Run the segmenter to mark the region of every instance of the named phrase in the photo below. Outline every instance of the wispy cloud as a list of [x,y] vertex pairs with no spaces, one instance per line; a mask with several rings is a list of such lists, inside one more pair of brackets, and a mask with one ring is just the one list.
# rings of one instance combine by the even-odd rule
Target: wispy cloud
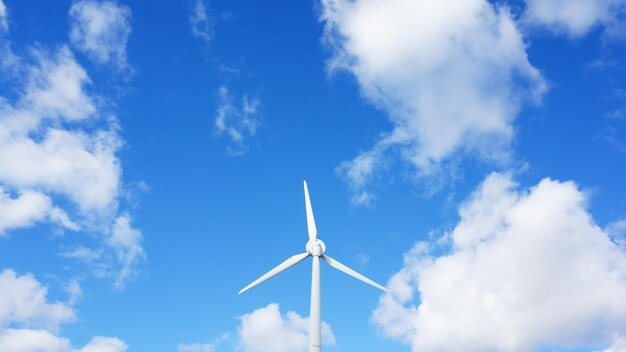
[[528,24],[542,26],[559,33],[564,33],[573,38],[581,37],[597,26],[603,26],[607,35],[611,37],[619,37],[624,38],[626,35],[626,24],[624,21],[624,15],[626,15],[626,1],[622,0],[581,0],[577,1],[565,0],[554,0],[550,1],[536,0],[526,0],[527,8],[524,14],[524,19]]
[[82,0],[73,3],[70,12],[70,38],[74,46],[92,60],[99,64],[111,64],[120,69],[128,68],[126,47],[131,30],[130,20],[131,16],[131,11],[129,7],[113,1]]
[[249,98],[245,93],[241,99],[235,99],[226,86],[221,86],[218,92],[218,106],[214,122],[215,130],[218,135],[225,135],[230,138],[232,145],[228,149],[228,153],[235,156],[241,155],[247,153],[247,147],[246,140],[254,136],[261,122],[259,108],[260,110],[260,99],[257,97]]
[[321,18],[325,25],[324,41],[333,49],[333,56],[328,62],[329,71],[347,71],[355,76],[363,95],[373,104],[388,114],[394,128],[382,135],[372,149],[341,165],[340,170],[356,192],[358,201],[360,191],[376,173],[386,153],[396,153],[413,167],[417,176],[431,176],[441,170],[439,166],[461,153],[492,162],[508,162],[510,152],[509,147],[514,134],[513,122],[524,101],[539,101],[547,87],[539,71],[528,61],[525,44],[515,22],[506,8],[496,7],[485,0],[459,1],[449,0],[436,2],[400,0],[383,1],[367,0],[323,0]]
[[189,16],[188,16],[191,29],[191,34],[195,37],[200,39],[209,44],[213,38],[214,26],[208,5],[206,0],[192,0],[189,4]]
[[0,35],[4,32],[8,32],[9,28],[8,23],[8,19],[6,7],[3,1],[4,0],[0,0]]
[[141,232],[131,226],[131,218],[126,212],[117,217],[113,224],[109,238],[107,240],[108,245],[115,251],[118,261],[121,265],[121,269],[115,281],[115,286],[119,288],[123,288],[127,280],[133,278],[136,274],[135,268],[136,264],[145,259],[145,254],[141,243],[143,238]]
[[531,351],[541,347],[602,349],[613,344],[613,350],[619,350],[619,342],[623,345],[626,320],[626,252],[613,242],[607,232],[598,227],[586,209],[587,197],[574,183],[544,179],[531,189],[520,189],[510,175],[495,173],[487,178],[460,208],[460,221],[452,231],[444,235],[444,242],[450,245],[450,253],[439,256],[433,254],[435,244],[419,243],[405,255],[404,267],[391,278],[388,287],[392,292],[382,297],[372,319],[386,335],[410,345],[413,351]]
[[208,343],[201,343],[187,344],[183,343],[178,345],[178,352],[214,352],[215,350],[212,344]]

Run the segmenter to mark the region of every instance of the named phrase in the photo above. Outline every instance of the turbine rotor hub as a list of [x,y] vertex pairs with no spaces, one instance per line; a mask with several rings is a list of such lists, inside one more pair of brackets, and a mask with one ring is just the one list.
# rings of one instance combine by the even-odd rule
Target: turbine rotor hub
[[321,256],[325,253],[326,247],[323,241],[318,238],[310,240],[309,240],[306,245],[306,249],[309,254],[313,256]]

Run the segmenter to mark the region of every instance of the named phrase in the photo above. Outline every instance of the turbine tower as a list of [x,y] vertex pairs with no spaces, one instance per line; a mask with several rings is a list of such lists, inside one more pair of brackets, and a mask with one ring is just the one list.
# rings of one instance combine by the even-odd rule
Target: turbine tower
[[309,342],[309,352],[321,352],[321,306],[320,283],[320,258],[327,262],[329,265],[351,276],[375,287],[387,292],[387,289],[353,270],[344,265],[325,254],[326,246],[318,237],[306,181],[304,181],[304,190],[309,240],[306,245],[306,252],[301,254],[294,255],[241,290],[239,295],[246,291],[268,279],[297,264],[307,258],[312,256],[312,273],[311,290],[310,313]]

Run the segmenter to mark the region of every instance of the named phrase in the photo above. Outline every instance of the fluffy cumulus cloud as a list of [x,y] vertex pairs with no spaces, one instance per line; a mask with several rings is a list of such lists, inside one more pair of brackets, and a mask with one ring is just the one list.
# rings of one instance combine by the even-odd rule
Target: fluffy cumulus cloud
[[243,96],[240,103],[234,99],[226,86],[221,86],[218,92],[219,101],[214,122],[215,130],[218,135],[225,135],[231,139],[233,145],[227,149],[230,155],[243,155],[247,150],[246,139],[255,135],[260,122],[259,110],[260,106],[260,100],[256,97],[250,98],[246,95]]
[[96,336],[85,346],[78,351],[81,352],[123,352],[127,350],[128,346],[124,342],[117,338],[112,337],[108,337]]
[[97,63],[104,64],[112,63],[119,68],[127,68],[126,48],[131,29],[130,23],[131,11],[129,7],[113,1],[80,0],[74,3],[70,10],[71,25],[70,38],[75,47]]
[[69,303],[57,302],[49,302],[47,295],[47,288],[34,278],[31,274],[19,275],[10,269],[4,269],[0,274],[0,336],[0,351],[23,352],[124,352],[128,348],[119,338],[95,336],[89,343],[79,350],[73,349],[69,340],[63,337],[57,336],[61,324],[73,321],[75,317],[75,313]]
[[47,288],[41,285],[33,276],[29,274],[18,276],[13,270],[5,269],[0,274],[0,307],[0,329],[4,328],[12,324],[20,324],[27,327],[32,327],[43,328],[53,331],[57,331],[61,323],[71,321],[75,318],[73,309],[67,305],[61,302],[49,303],[47,300]]
[[189,3],[189,14],[188,16],[192,35],[208,43],[213,39],[213,22],[209,12],[206,0],[194,0]]
[[[240,348],[246,352],[264,352],[268,351],[279,352],[290,352],[307,351],[308,347],[308,339],[309,319],[301,316],[294,312],[289,311],[284,318],[280,312],[278,304],[272,303],[265,307],[256,310],[241,317],[241,323],[238,330]],[[329,346],[335,345],[335,338],[330,327],[327,323],[322,322],[322,344]]]
[[394,128],[383,134],[372,149],[339,166],[339,170],[358,193],[384,161],[386,152],[393,150],[414,167],[418,174],[432,174],[442,162],[449,160],[459,151],[485,159],[501,161],[507,159],[509,142],[513,136],[512,123],[524,100],[538,100],[547,87],[539,71],[532,66],[527,57],[525,44],[519,31],[508,10],[484,0],[455,1],[399,0],[322,0],[321,20],[325,23],[324,39],[334,51],[328,63],[330,70],[344,70],[354,75],[364,96],[376,106],[386,112]]
[[573,183],[545,179],[529,190],[521,190],[508,175],[495,173],[489,176],[460,209],[460,222],[443,239],[451,246],[448,254],[436,256],[432,244],[420,243],[405,255],[404,267],[390,279],[389,287],[391,292],[383,297],[373,315],[373,320],[386,335],[411,345],[414,351],[528,351],[546,348],[604,348],[608,351],[623,351],[626,321],[626,252],[612,240],[607,231],[597,226],[586,209],[586,195]]
[[6,231],[16,228],[28,227],[41,220],[47,216],[51,210],[51,202],[48,197],[35,191],[26,191],[13,199],[0,185],[0,236],[7,233]]
[[4,100],[0,100],[0,182],[13,188],[30,189],[38,188],[64,195],[73,201],[83,213],[91,212],[106,213],[114,207],[119,190],[120,176],[119,162],[115,154],[122,143],[113,125],[93,133],[63,127],[83,122],[91,122],[98,119],[93,101],[85,91],[85,84],[89,82],[85,71],[78,65],[70,51],[65,47],[52,54],[41,52],[35,54],[36,63],[28,69],[28,78],[24,88],[24,93],[14,105]]
[[622,0],[553,0],[549,1],[541,0],[526,0],[527,8],[525,14],[525,19],[531,24],[545,26],[555,31],[565,33],[572,37],[579,37],[585,34],[597,26],[603,26],[609,35],[625,36],[626,32],[623,19],[626,14],[626,1]]

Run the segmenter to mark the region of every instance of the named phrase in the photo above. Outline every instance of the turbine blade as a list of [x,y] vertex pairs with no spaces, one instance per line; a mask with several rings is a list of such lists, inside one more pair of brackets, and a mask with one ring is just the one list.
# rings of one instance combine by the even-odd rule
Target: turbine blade
[[310,255],[309,253],[301,253],[303,254],[298,254],[291,257],[286,260],[273,269],[268,272],[244,288],[238,293],[241,294],[246,291],[268,279],[299,263]]
[[310,201],[308,189],[306,181],[304,181],[305,204],[306,206],[307,223],[309,239],[312,240],[317,238],[317,232],[313,214],[311,203]]
[[337,269],[349,275],[366,283],[386,292],[390,292],[386,288],[378,284],[344,265],[328,256],[324,254],[322,257],[328,264]]

